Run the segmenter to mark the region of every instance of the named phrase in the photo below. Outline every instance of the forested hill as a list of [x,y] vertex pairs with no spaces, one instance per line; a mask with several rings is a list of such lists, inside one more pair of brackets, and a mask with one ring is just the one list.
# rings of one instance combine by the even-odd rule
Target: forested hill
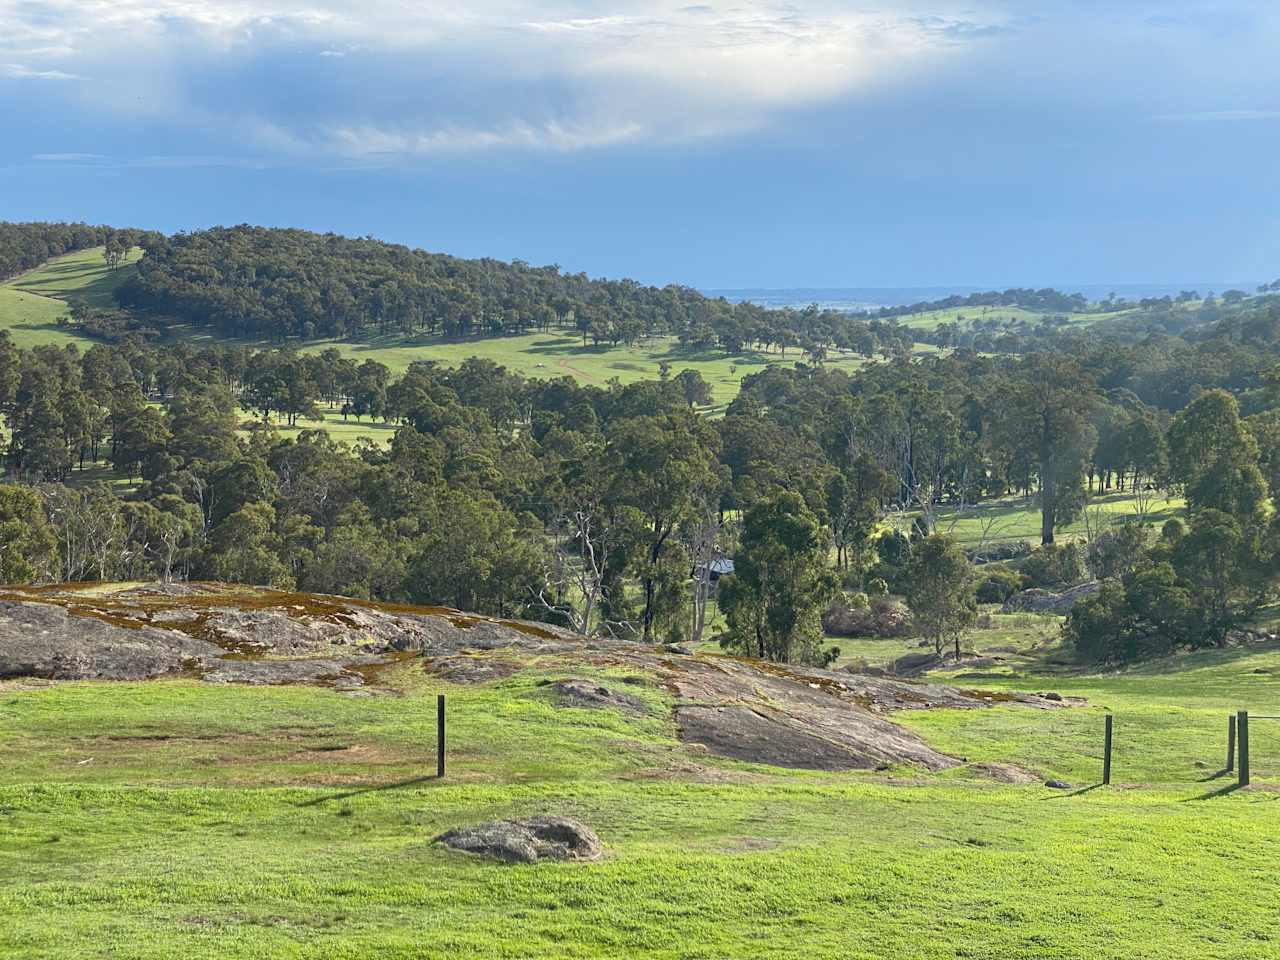
[[751,345],[820,351],[833,347],[866,353],[909,346],[910,340],[891,324],[870,323],[833,310],[773,310],[706,297],[687,286],[648,287],[631,280],[603,280],[563,272],[556,266],[535,267],[521,261],[468,260],[368,239],[242,225],[148,240],[137,272],[116,291],[119,305],[155,318],[212,330],[221,336],[258,340],[346,338],[363,339],[375,336],[492,336],[569,326],[587,341],[631,344],[644,336],[673,335],[694,346],[739,351]]

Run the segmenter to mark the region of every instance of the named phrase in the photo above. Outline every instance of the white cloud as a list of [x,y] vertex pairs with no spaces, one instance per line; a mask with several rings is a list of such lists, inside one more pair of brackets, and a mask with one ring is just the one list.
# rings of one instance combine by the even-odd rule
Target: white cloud
[[757,129],[785,110],[817,104],[898,78],[919,75],[965,47],[987,42],[1004,28],[1002,21],[959,8],[959,0],[882,4],[882,10],[853,9],[837,0],[816,0],[796,6],[770,0],[694,5],[666,0],[585,3],[580,0],[473,0],[464,6],[385,0],[111,0],[0,0],[0,60],[14,59],[4,75],[50,79],[92,76],[75,94],[103,113],[158,118],[228,135],[270,132],[269,150],[285,144],[355,156],[528,149],[573,150],[604,148],[629,141],[668,142]]
[[515,123],[501,128],[449,128],[404,132],[370,127],[329,129],[326,134],[343,152],[352,156],[370,158],[403,155],[428,155],[490,149],[528,149],[565,151],[608,146],[632,140],[644,132],[638,124],[625,124],[611,129],[576,128],[550,122],[539,126]]
[[103,155],[93,153],[73,152],[65,153],[39,153],[32,156],[32,160],[39,162],[69,163],[76,164],[98,164],[106,161],[110,158]]
[[15,63],[0,63],[0,77],[19,80],[41,80],[64,81],[80,79],[77,75],[59,70],[48,69],[44,70],[36,69],[23,64]]

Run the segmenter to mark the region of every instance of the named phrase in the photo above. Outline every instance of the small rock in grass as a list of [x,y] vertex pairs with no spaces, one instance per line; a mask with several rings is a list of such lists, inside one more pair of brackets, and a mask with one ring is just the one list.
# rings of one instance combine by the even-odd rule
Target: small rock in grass
[[1065,781],[1058,779],[1050,779],[1045,782],[1045,786],[1052,789],[1057,789],[1064,790],[1071,789],[1071,784]]
[[451,830],[437,837],[436,841],[456,850],[490,857],[510,863],[535,863],[541,860],[597,860],[604,852],[598,837],[591,828],[575,819],[552,815],[543,815],[516,820],[494,821]]
[[575,707],[596,708],[615,708],[631,713],[642,714],[648,712],[644,702],[631,694],[616,692],[587,680],[571,678],[554,682],[552,687],[566,705]]
[[1050,691],[1042,694],[1043,698],[1052,701],[1060,702],[1064,699],[1059,693]]

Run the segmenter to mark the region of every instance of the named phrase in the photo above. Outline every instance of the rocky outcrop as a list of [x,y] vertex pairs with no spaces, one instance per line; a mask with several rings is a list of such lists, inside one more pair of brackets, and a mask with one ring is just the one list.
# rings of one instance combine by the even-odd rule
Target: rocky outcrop
[[453,829],[437,837],[435,841],[452,849],[507,862],[529,864],[547,860],[557,861],[568,860],[588,861],[599,859],[603,853],[603,847],[594,830],[577,820],[563,816],[546,815],[514,820],[501,820]]
[[[358,690],[386,664],[413,659],[449,682],[492,683],[529,669],[551,677],[541,684],[561,706],[616,710],[630,716],[645,716],[658,707],[624,688],[633,683],[654,684],[666,693],[680,738],[721,757],[780,766],[827,770],[867,769],[909,764],[936,770],[960,764],[888,718],[897,711],[935,708],[982,709],[1001,702],[1058,710],[1075,704],[1034,695],[970,690],[898,677],[810,669],[724,656],[671,653],[659,647],[613,639],[588,639],[548,625],[471,615],[448,609],[400,606],[216,584],[148,585],[144,587],[75,585],[53,588],[0,588],[0,677],[138,680],[182,671],[208,682],[261,684],[312,683],[359,695],[377,691]],[[617,684],[573,675],[586,670],[618,675]],[[512,696],[547,696],[528,689]]]
[[214,661],[224,653],[218,646],[181,632],[141,625],[123,625],[106,619],[78,617],[62,606],[0,599],[0,677],[39,677],[49,679],[88,679],[137,680],[179,671],[189,665]]
[[355,669],[385,662],[404,652],[446,657],[468,650],[516,648],[528,653],[562,652],[581,647],[582,637],[548,625],[479,616],[443,608],[382,605],[354,600],[217,584],[148,585],[116,588],[70,584],[56,587],[0,589],[0,676],[30,676],[57,679],[139,680],[186,670],[213,682],[283,683],[312,681],[357,687],[363,680]]
[[1028,589],[1014,594],[1001,607],[1001,613],[1027,612],[1059,614],[1068,613],[1076,603],[1097,593],[1101,587],[1098,581],[1090,581],[1060,592],[1037,588]]
[[957,765],[959,761],[933,750],[922,739],[881,715],[901,710],[931,708],[980,709],[1005,700],[1046,707],[1055,706],[1036,697],[959,690],[944,685],[907,682],[890,678],[775,665],[712,656],[680,663],[680,669],[664,672],[664,678],[677,696],[675,711],[680,736],[687,741],[703,744],[713,754],[746,761],[823,770],[866,769],[898,764],[916,764],[935,770]]

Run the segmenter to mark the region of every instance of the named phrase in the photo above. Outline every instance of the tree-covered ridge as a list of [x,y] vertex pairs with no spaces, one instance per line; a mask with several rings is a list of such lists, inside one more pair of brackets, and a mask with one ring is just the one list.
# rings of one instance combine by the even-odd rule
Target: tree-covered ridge
[[585,341],[631,344],[645,336],[674,335],[689,344],[737,352],[752,345],[817,353],[835,346],[869,355],[881,349],[903,349],[911,340],[890,325],[858,319],[834,310],[769,310],[755,305],[708,298],[685,286],[648,287],[631,280],[603,280],[563,272],[556,266],[535,267],[521,261],[469,260],[381,242],[297,230],[239,226],[149,239],[136,273],[116,291],[120,305],[150,314],[157,322],[174,321],[214,330],[223,337],[261,340],[352,338],[393,335],[493,336],[557,328],[575,330]]
[[[954,309],[981,307],[1015,307],[1038,313],[1068,313],[1083,312],[1092,306],[1082,293],[1068,294],[1052,288],[1010,288],[1003,291],[988,291],[963,295],[957,294],[929,301],[920,301],[909,304],[879,307],[874,314],[883,319],[908,316],[915,314]],[[1111,300],[1101,305],[1102,309],[1123,309],[1130,305],[1126,301]]]

